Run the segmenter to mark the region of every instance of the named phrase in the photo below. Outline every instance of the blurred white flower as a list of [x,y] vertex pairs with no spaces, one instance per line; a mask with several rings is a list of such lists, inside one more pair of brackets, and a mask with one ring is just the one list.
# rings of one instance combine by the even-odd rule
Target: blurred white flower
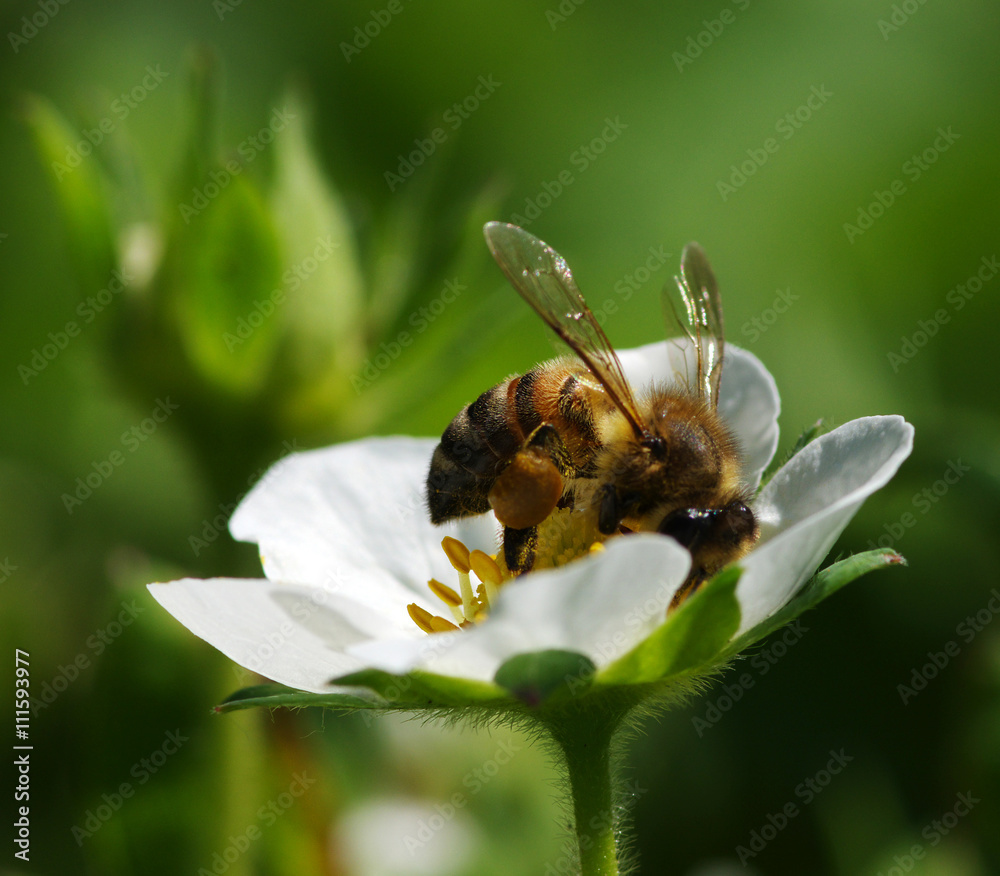
[[468,813],[424,800],[399,796],[370,800],[349,811],[335,826],[334,846],[350,873],[359,876],[444,876],[465,872],[477,847],[481,844],[475,825]]

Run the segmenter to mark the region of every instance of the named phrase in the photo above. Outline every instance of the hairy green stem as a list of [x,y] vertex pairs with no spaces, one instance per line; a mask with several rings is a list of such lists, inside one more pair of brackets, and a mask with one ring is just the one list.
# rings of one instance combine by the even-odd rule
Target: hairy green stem
[[547,723],[562,752],[568,775],[574,811],[574,821],[581,876],[616,876],[620,873],[619,848],[621,834],[614,787],[612,741],[623,716],[621,712],[602,713],[595,710],[565,712]]

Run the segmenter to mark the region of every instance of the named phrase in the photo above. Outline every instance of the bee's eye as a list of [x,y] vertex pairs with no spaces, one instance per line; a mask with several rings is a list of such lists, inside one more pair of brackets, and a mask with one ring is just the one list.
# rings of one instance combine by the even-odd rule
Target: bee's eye
[[743,543],[748,539],[752,540],[756,538],[757,523],[753,513],[744,502],[737,500],[725,507],[720,513],[720,521],[722,529],[718,536],[728,543],[735,546]]
[[748,524],[753,525],[755,519],[753,514],[749,507],[742,501],[734,501],[724,509],[729,517],[729,521],[734,528],[739,528],[744,527]]
[[682,508],[669,513],[659,525],[658,532],[672,537],[682,545],[690,550],[694,549],[711,527],[716,511],[688,508]]

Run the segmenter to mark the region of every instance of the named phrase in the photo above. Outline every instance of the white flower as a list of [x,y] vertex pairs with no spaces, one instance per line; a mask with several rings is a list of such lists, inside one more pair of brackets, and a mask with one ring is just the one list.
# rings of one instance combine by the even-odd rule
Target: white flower
[[[667,605],[688,574],[690,554],[669,537],[640,534],[610,540],[605,551],[552,570],[534,572],[506,584],[489,618],[470,629],[429,635],[417,629],[406,612],[409,602],[438,612],[426,582],[455,576],[440,544],[446,534],[489,553],[496,550],[498,525],[491,514],[440,527],[430,525],[422,493],[435,439],[392,437],[370,439],[286,457],[257,484],[232,516],[230,530],[237,539],[258,543],[266,579],[188,579],[149,586],[156,600],[187,627],[241,665],[291,687],[314,692],[337,691],[329,680],[370,667],[399,675],[415,670],[483,682],[491,681],[500,665],[515,655],[553,649],[585,654],[600,670],[635,647],[663,622]],[[811,577],[861,503],[890,479],[912,448],[913,428],[900,417],[889,416],[857,419],[809,443],[765,485],[754,502],[762,533],[757,547],[739,563],[744,571],[736,590],[741,616],[738,635],[770,617]],[[751,353],[728,346],[719,410],[744,446],[747,484],[755,489],[777,446],[778,395],[771,376]],[[620,353],[627,377],[637,387],[685,373],[684,346],[660,343]]]

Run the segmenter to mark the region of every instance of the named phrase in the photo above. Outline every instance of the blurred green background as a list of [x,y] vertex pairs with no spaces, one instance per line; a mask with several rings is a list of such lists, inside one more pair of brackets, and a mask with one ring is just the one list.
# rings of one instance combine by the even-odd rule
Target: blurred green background
[[[293,450],[376,433],[438,434],[462,405],[504,376],[552,355],[550,335],[504,284],[479,236],[485,219],[523,220],[564,255],[619,348],[661,338],[658,296],[688,239],[706,247],[723,287],[729,341],[750,348],[772,370],[782,394],[783,448],[819,416],[835,424],[866,414],[901,413],[916,425],[916,450],[894,481],[865,504],[834,553],[895,545],[910,565],[862,580],[731,671],[706,698],[647,726],[630,751],[641,873],[1000,874],[1000,555],[1000,461],[996,341],[1000,204],[999,7],[987,1],[811,4],[599,2],[254,4],[223,0],[158,4],[43,0],[3,5],[0,243],[0,547],[3,638],[12,693],[14,647],[31,653],[31,863],[18,862],[5,840],[2,873],[457,874],[566,872],[560,823],[546,760],[518,736],[313,713],[210,715],[213,703],[253,680],[159,610],[142,585],[169,577],[260,574],[253,547],[233,544],[223,526],[234,504],[272,461]],[[825,785],[822,770],[839,751],[852,760]],[[501,744],[517,748],[507,767],[490,769]],[[777,828],[786,803],[798,813]]]

